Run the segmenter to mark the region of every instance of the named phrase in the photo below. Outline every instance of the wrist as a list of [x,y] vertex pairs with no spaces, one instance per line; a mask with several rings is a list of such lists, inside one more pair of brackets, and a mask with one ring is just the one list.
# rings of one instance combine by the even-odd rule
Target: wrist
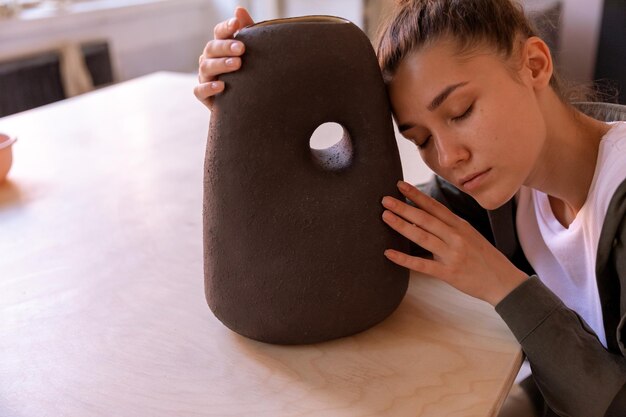
[[500,285],[495,285],[485,299],[488,303],[495,307],[499,303],[516,288],[528,279],[528,275],[521,271],[516,269],[514,273],[509,275],[504,279],[498,280]]

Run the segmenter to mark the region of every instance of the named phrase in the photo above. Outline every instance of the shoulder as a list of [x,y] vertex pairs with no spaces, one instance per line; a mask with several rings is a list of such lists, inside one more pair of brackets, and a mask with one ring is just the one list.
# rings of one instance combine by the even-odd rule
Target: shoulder
[[602,140],[614,143],[619,143],[623,144],[626,139],[626,121],[618,121],[614,122],[609,122],[608,124],[610,128]]
[[608,130],[601,139],[598,151],[598,162],[601,162],[605,160],[612,161],[617,161],[615,160],[623,161],[626,156],[626,121],[621,121],[619,122],[614,122],[608,123]]
[[626,227],[626,179],[617,188],[610,202],[602,229],[598,245],[596,264],[596,270],[598,287],[604,307],[603,312],[606,321],[612,323],[612,329],[616,325],[617,346],[613,346],[621,351],[622,355],[626,356]]
[[611,123],[611,128],[604,136],[600,142],[594,175],[587,199],[586,206],[593,206],[593,212],[597,214],[602,214],[606,217],[597,219],[601,222],[616,220],[611,218],[611,214],[615,214],[615,210],[619,210],[619,200],[624,198],[624,190],[620,188],[623,182],[626,178],[626,122]]
[[[608,256],[616,246],[619,240],[623,240],[626,244],[626,222],[624,221],[626,217],[626,177],[617,186],[610,199],[602,227],[598,249],[598,257],[597,264],[604,264],[608,259],[601,259]],[[626,270],[624,274],[626,277]]]

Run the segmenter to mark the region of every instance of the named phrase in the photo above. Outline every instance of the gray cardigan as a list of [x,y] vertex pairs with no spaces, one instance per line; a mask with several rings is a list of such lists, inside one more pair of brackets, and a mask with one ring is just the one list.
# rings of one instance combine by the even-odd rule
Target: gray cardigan
[[[519,342],[530,363],[533,373],[530,382],[525,380],[525,388],[536,391],[542,404],[536,404],[542,411],[544,416],[581,417],[626,417],[626,179],[618,188],[611,200],[600,237],[596,263],[596,276],[602,308],[607,348],[602,345],[594,332],[577,313],[571,310],[538,279],[522,252],[515,228],[515,204],[513,200],[493,211],[482,209],[473,199],[439,177],[435,177],[430,183],[419,186],[422,190],[443,203],[459,216],[465,218],[519,268],[531,277],[505,297],[495,308]],[[581,109],[597,118],[612,120],[626,119],[626,107],[586,104]],[[413,244],[413,254],[424,255],[424,250]]]
[[[436,176],[431,182],[419,187],[424,191],[443,203],[458,215],[466,219],[514,263],[531,277],[514,290],[496,306],[496,311],[503,319],[519,342],[530,363],[533,374],[524,385],[534,382],[546,404],[536,404],[543,409],[543,416],[600,417],[626,417],[626,220],[626,181],[622,183],[612,198],[601,234],[596,265],[596,273],[608,348],[604,348],[593,331],[576,313],[565,306],[534,274],[519,245],[515,228],[515,208],[513,200],[495,211],[485,211],[473,199]],[[424,250],[413,244],[412,253],[419,256],[427,255]]]

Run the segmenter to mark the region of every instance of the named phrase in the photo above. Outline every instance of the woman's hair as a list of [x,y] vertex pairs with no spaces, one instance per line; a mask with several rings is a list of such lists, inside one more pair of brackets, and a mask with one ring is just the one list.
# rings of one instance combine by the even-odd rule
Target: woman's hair
[[[385,82],[389,82],[403,59],[410,53],[443,38],[453,39],[458,45],[460,53],[485,45],[491,47],[504,58],[510,58],[516,49],[516,42],[536,36],[536,32],[526,17],[521,6],[512,0],[397,0],[396,6],[379,32],[377,46],[377,55]],[[562,95],[558,76],[553,75],[550,84],[557,94]]]

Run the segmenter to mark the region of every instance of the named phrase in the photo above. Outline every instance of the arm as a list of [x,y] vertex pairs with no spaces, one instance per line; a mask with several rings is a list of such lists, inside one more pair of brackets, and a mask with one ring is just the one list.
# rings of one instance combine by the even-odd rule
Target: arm
[[[622,355],[611,353],[604,348],[593,331],[588,326],[576,313],[566,307],[537,277],[533,276],[515,289],[496,306],[496,310],[507,324],[521,345],[530,362],[533,373],[533,377],[550,408],[559,415],[577,417],[626,416],[626,390],[623,386],[626,382],[626,361]],[[610,406],[614,408],[610,413],[606,413]]]
[[[567,307],[535,277],[522,284],[499,303],[495,308],[511,329],[526,353],[533,369],[533,376],[547,403],[554,411],[562,415],[591,417],[596,416],[614,417],[626,415],[626,349],[624,345],[626,338],[626,218],[625,192],[618,191],[609,208],[599,246],[596,272],[602,301],[608,349],[602,346],[595,334],[579,316]],[[625,182],[621,187],[626,189]]]
[[[440,204],[415,190],[402,193],[415,204],[409,205],[395,202],[393,206],[385,205],[395,216],[383,215],[383,219],[394,229],[418,245],[429,250],[434,256],[427,258],[392,252],[391,260],[400,265],[442,280],[470,295],[484,300],[494,305],[521,344],[532,365],[535,379],[548,405],[561,416],[577,417],[626,416],[625,401],[626,361],[619,351],[610,352],[602,346],[593,332],[573,311],[569,309],[535,277],[528,278],[472,228]],[[606,273],[621,271],[625,281],[616,287],[622,293],[621,300],[626,300],[626,249],[621,249],[621,243],[612,245],[616,252],[611,255],[611,264]],[[626,230],[620,230],[621,241],[626,243]],[[440,188],[428,194],[436,196]],[[620,322],[626,329],[626,317]],[[617,277],[601,277],[617,281]]]
[[[497,214],[483,208],[470,196],[438,176],[434,176],[429,182],[416,185],[419,190],[433,198],[445,206],[458,216],[466,221],[486,239],[506,256],[515,266],[529,275],[534,275],[534,270],[528,262],[515,235],[512,230],[508,230],[508,225],[497,221],[492,225],[492,217]],[[512,201],[497,210],[502,212],[496,216],[509,219],[514,222],[514,202]],[[414,256],[429,257],[433,255],[411,241],[410,246],[410,254]],[[506,228],[504,235],[506,242],[499,242],[493,231],[492,227],[502,227]],[[411,201],[407,199],[406,203],[415,206]],[[515,227],[513,222],[510,227]]]
[[398,187],[400,191],[413,205],[386,195],[381,202],[386,209],[381,217],[390,227],[430,253],[431,257],[416,256],[391,249],[385,250],[384,255],[391,261],[399,265],[441,280],[469,295],[495,305],[529,276],[515,266],[467,221],[458,216],[441,203],[407,183],[399,180]]

